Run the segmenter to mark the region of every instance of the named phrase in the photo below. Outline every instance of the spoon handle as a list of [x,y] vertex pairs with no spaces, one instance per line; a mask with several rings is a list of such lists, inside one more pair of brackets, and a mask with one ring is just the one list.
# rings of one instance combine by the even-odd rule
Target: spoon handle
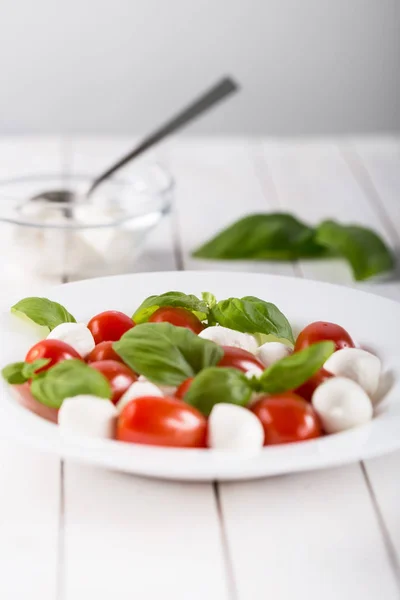
[[130,152],[119,160],[94,180],[86,195],[90,196],[99,185],[127,163],[172,133],[178,130],[226,97],[240,88],[233,79],[228,77],[223,79],[195,101],[147,137],[137,146]]

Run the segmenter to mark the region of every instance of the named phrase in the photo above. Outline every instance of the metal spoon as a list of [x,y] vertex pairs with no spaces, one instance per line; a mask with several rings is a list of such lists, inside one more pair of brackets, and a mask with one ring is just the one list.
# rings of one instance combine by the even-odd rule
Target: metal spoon
[[[133,150],[124,156],[97,177],[96,177],[88,190],[84,195],[87,199],[100,184],[107,180],[116,172],[130,161],[134,159],[174,132],[180,129],[225,98],[234,92],[239,90],[238,84],[230,77],[226,77],[219,82],[193,102],[164,124],[142,140]],[[31,200],[44,200],[49,202],[70,203],[74,200],[74,195],[70,190],[52,190],[35,195]],[[65,208],[66,214],[69,213],[69,209]]]

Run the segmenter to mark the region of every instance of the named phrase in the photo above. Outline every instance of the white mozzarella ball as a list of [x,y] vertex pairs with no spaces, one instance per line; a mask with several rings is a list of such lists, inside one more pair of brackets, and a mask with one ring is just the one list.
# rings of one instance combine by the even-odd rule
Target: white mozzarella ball
[[91,395],[80,395],[64,399],[58,414],[58,423],[62,431],[68,433],[79,434],[91,437],[100,438],[114,439],[117,415],[118,413],[116,408],[111,401]]
[[[157,386],[160,391],[161,391],[163,396],[174,396],[175,393],[177,388],[173,386],[161,385]],[[139,382],[148,382],[150,383],[148,379],[144,376],[140,375],[138,379]]]
[[256,356],[265,367],[269,367],[276,362],[288,356],[292,353],[292,349],[286,345],[280,342],[266,342],[256,350]]
[[86,356],[95,348],[95,342],[92,333],[84,323],[62,323],[54,328],[47,337],[47,339],[54,339],[62,341],[74,348],[82,357]]
[[208,422],[208,447],[216,449],[223,449],[239,451],[254,451],[262,448],[264,443],[264,431],[261,423],[254,413],[247,409],[237,405],[225,403],[218,403],[213,408],[210,414]]
[[375,394],[378,388],[381,371],[381,362],[378,357],[364,350],[356,348],[343,348],[333,353],[324,364],[325,369],[334,375],[346,377],[353,380],[357,383],[371,396]]
[[235,330],[220,326],[212,326],[205,329],[199,333],[199,337],[210,340],[220,345],[236,347],[246,350],[254,354],[258,348],[258,344],[255,336],[247,333],[243,333]]
[[317,387],[312,397],[312,404],[320,418],[324,429],[326,433],[335,433],[350,429],[366,423],[372,419],[373,413],[373,407],[370,399],[362,387],[351,379],[340,377],[334,377],[327,380]]
[[259,378],[262,374],[265,371],[256,365],[254,365],[250,367],[245,373],[246,378],[251,379],[254,377]]
[[132,400],[140,397],[147,396],[152,396],[163,397],[163,393],[160,388],[150,382],[146,381],[137,381],[132,384],[119,400],[116,405],[118,412],[121,412],[126,405]]

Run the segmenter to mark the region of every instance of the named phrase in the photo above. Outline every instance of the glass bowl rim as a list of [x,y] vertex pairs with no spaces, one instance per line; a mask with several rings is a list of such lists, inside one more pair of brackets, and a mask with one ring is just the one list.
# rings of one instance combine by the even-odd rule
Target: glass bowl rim
[[[80,230],[95,229],[106,229],[120,226],[127,222],[132,221],[136,219],[145,217],[155,211],[149,201],[150,206],[144,206],[142,210],[133,211],[121,217],[105,223],[82,224],[76,223],[37,223],[30,221],[2,215],[0,210],[0,223],[7,223],[22,227],[36,229]],[[64,173],[61,171],[54,171],[46,172],[42,172],[30,173],[20,176],[5,178],[0,178],[0,187],[15,184],[44,181],[59,178],[67,188],[69,183],[76,181],[92,181],[94,177],[93,173],[85,173],[81,172],[71,173]],[[163,216],[168,213],[172,203],[168,196],[175,188],[175,180],[171,173],[164,167],[160,163],[152,161],[145,164],[158,168],[166,178],[166,184],[158,190],[152,193],[153,199],[157,199],[159,204],[157,208]],[[134,178],[128,176],[124,178],[116,177],[109,178],[109,183],[121,186],[128,186],[133,184]],[[7,198],[7,194],[4,193],[5,190],[0,190],[0,201]],[[144,196],[150,193],[145,190],[141,192],[136,193]]]

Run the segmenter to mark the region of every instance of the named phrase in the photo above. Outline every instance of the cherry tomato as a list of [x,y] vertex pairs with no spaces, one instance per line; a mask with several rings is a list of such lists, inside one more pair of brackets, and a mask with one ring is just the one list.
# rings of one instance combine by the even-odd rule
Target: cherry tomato
[[194,378],[192,377],[191,377],[182,382],[175,392],[175,397],[180,399],[184,399],[185,394],[187,393],[191,385]]
[[12,386],[16,389],[16,396],[18,403],[32,412],[45,419],[54,423],[58,423],[58,409],[46,406],[34,398],[30,390],[30,383],[26,382],[27,383]]
[[225,367],[231,367],[246,372],[252,368],[257,367],[264,371],[265,369],[264,365],[252,354],[249,352],[240,348],[228,346],[222,346],[224,351],[224,355],[220,361],[219,360],[218,366]]
[[105,311],[93,317],[87,325],[93,336],[96,344],[98,344],[104,341],[118,341],[122,336],[122,335],[135,326],[135,324],[131,318],[122,312],[116,311]]
[[196,334],[200,333],[205,328],[201,322],[193,313],[186,309],[177,307],[161,307],[152,314],[148,322],[156,323],[163,322],[168,322],[176,326],[188,328]]
[[96,361],[91,363],[90,366],[103,374],[108,380],[111,386],[112,392],[112,401],[115,405],[125,392],[138,378],[136,374],[126,365],[114,360],[104,360],[102,361]]
[[294,393],[289,392],[278,395],[260,398],[251,408],[263,425],[265,436],[264,445],[280,444],[297,442],[318,437],[322,435],[321,426],[317,415],[311,405]]
[[121,441],[160,446],[183,447],[206,447],[206,418],[196,409],[174,398],[166,397],[159,397],[145,396],[133,400],[124,407],[118,419],[117,426],[117,439]]
[[348,347],[354,347],[355,345],[347,331],[340,326],[329,322],[318,321],[308,325],[302,330],[297,338],[294,351],[298,351],[318,342],[326,340],[332,340],[335,344],[335,350],[337,350]]
[[99,342],[86,358],[87,363],[91,363],[96,361],[111,360],[123,363],[122,359],[114,350],[112,341]]
[[61,340],[51,339],[45,339],[34,345],[28,352],[25,358],[25,361],[31,363],[38,359],[44,358],[51,359],[49,363],[37,371],[37,373],[43,372],[58,363],[70,359],[78,359],[83,360],[76,350]]
[[316,388],[322,383],[329,378],[333,377],[333,375],[324,369],[322,368],[307,381],[295,390],[293,391],[306,400],[310,402],[313,394]]

